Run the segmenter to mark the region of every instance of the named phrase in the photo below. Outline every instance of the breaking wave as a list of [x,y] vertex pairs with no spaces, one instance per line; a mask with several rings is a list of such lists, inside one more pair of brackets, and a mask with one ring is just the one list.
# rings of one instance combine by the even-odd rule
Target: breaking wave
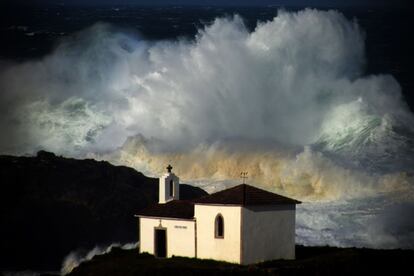
[[68,254],[64,259],[61,270],[61,275],[66,275],[73,271],[77,267],[82,263],[92,260],[93,257],[97,255],[101,255],[109,253],[114,248],[129,249],[133,249],[138,247],[139,243],[128,243],[122,245],[118,243],[114,243],[108,246],[97,246],[88,252],[82,254],[80,251],[74,251]]
[[275,146],[265,145],[260,147],[238,142],[218,143],[211,145],[201,145],[189,152],[173,152],[157,151],[158,145],[162,141],[146,140],[141,136],[130,138],[120,149],[105,155],[88,155],[94,158],[108,160],[115,164],[131,166],[149,175],[157,177],[163,172],[165,165],[169,163],[174,164],[174,170],[184,180],[204,188],[210,193],[240,183],[240,171],[248,171],[249,177],[249,183],[254,184],[279,193],[309,201],[324,201],[372,196],[382,193],[399,191],[404,192],[410,191],[413,181],[412,176],[404,172],[382,173],[371,174],[362,169],[346,168],[337,164],[331,159],[307,145],[303,150],[287,149],[280,150]]
[[[391,202],[403,204],[413,202],[414,134],[413,117],[402,97],[400,84],[390,75],[366,75],[364,70],[365,58],[364,32],[360,29],[356,20],[350,21],[339,12],[307,9],[297,12],[279,11],[272,21],[258,23],[250,33],[239,16],[219,18],[199,31],[194,39],[150,42],[133,33],[128,33],[107,24],[100,23],[63,40],[51,54],[42,59],[20,64],[2,64],[0,71],[0,108],[5,111],[0,120],[0,126],[5,132],[0,138],[0,151],[4,153],[25,154],[44,149],[71,156],[92,157],[130,166],[156,177],[170,162],[184,181],[199,185],[212,192],[237,183],[240,171],[249,171],[249,183],[315,204],[339,201],[356,206],[355,200],[366,200],[385,196]],[[382,243],[373,241],[374,245],[387,246]],[[401,241],[393,240],[396,247]],[[313,240],[302,237],[304,242]]]

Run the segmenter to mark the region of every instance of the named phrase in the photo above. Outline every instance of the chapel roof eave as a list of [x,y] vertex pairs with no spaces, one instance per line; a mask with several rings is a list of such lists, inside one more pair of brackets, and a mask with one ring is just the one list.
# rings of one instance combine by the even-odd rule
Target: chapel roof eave
[[138,212],[135,216],[142,217],[152,217],[165,218],[188,219],[194,219],[194,202],[187,200],[173,200],[166,203],[162,204],[157,203],[149,206]]
[[246,206],[274,205],[292,205],[301,204],[301,202],[297,200],[283,196],[251,186],[247,184],[241,184],[234,187],[214,193],[210,195],[204,196],[198,199],[193,200],[194,204],[207,205],[223,205]]

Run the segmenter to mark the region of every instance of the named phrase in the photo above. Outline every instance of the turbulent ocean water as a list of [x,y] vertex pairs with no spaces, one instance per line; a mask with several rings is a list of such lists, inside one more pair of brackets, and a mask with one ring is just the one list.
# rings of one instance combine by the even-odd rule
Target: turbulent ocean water
[[327,9],[276,7],[257,8],[177,7],[162,8],[116,7],[83,8],[69,7],[45,7],[3,12],[1,35],[8,38],[1,45],[0,77],[1,107],[4,113],[0,121],[4,133],[0,138],[0,152],[10,154],[32,154],[41,148],[68,156],[97,158],[133,167],[151,176],[158,176],[170,162],[183,182],[194,184],[212,192],[238,184],[240,171],[249,171],[248,183],[301,200],[297,213],[297,242],[306,245],[327,245],[381,248],[414,248],[414,181],[413,176],[414,126],[411,70],[407,60],[410,49],[406,26],[410,18],[409,14],[399,10],[361,9]]

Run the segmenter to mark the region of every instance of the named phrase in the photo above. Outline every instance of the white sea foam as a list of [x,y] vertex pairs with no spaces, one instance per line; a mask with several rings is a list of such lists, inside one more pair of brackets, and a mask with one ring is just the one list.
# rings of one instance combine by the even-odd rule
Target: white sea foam
[[65,275],[70,273],[72,271],[82,263],[91,260],[94,256],[98,255],[102,255],[111,252],[112,248],[117,247],[123,249],[130,249],[137,248],[138,243],[128,243],[122,245],[118,243],[114,243],[108,246],[97,246],[85,254],[83,254],[78,251],[74,251],[70,253],[64,258],[61,270],[61,275]]
[[[99,24],[63,40],[54,52],[40,60],[13,65],[6,63],[0,69],[0,107],[4,115],[0,119],[0,127],[7,130],[0,137],[0,152],[18,154],[44,149],[67,155],[105,159],[117,164],[129,165],[150,175],[157,176],[167,163],[173,163],[176,171],[185,181],[201,185],[211,192],[238,183],[240,171],[249,171],[249,183],[318,205],[305,205],[298,217],[311,216],[300,220],[300,240],[309,243],[355,244],[346,236],[357,229],[349,222],[356,221],[360,213],[335,219],[318,219],[326,206],[343,213],[349,208],[365,208],[369,213],[376,201],[367,200],[380,196],[392,203],[395,193],[406,196],[406,203],[395,209],[406,213],[413,199],[414,136],[413,115],[403,101],[400,86],[391,75],[364,75],[364,34],[355,21],[348,21],[340,12],[307,9],[297,12],[280,11],[272,21],[258,23],[254,31],[249,32],[239,16],[219,18],[199,31],[195,39],[185,40],[150,42],[106,24]],[[412,230],[401,232],[387,226],[391,218],[384,208],[373,214],[379,229],[384,229],[384,235],[374,231],[354,240],[373,246],[399,246],[402,240],[397,234],[412,239]],[[325,223],[350,226],[347,228],[329,227],[333,232],[317,241],[313,237]],[[315,206],[321,206],[315,214],[309,212]],[[337,206],[335,201],[344,202]]]

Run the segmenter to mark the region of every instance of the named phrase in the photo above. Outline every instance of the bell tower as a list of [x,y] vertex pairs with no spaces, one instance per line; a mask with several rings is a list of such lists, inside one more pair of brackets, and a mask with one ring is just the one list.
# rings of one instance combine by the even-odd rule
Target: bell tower
[[159,202],[160,204],[170,202],[168,201],[175,200],[179,200],[179,178],[173,173],[172,172],[172,166],[168,165],[166,173],[162,175],[159,179]]

